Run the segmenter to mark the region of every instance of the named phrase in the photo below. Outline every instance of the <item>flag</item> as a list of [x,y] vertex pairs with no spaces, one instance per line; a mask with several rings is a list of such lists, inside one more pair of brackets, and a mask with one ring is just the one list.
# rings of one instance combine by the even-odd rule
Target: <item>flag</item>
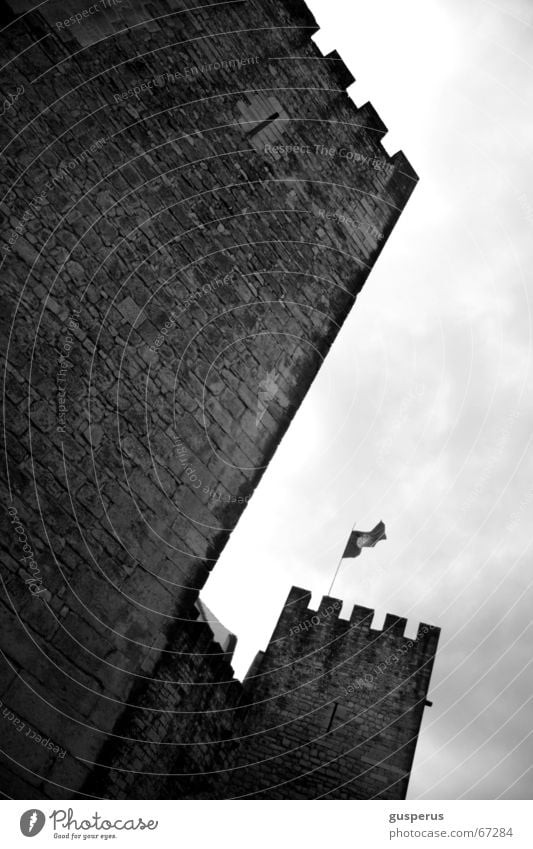
[[359,556],[363,547],[374,547],[378,541],[386,539],[385,528],[383,521],[380,521],[371,532],[363,532],[356,530],[352,531],[344,552],[341,558],[355,557]]

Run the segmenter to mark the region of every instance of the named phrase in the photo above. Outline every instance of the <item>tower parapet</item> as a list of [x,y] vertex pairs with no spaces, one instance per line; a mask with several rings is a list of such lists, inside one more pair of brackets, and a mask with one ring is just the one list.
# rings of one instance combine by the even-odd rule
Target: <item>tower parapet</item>
[[310,592],[293,586],[263,657],[246,680],[246,697],[250,705],[237,758],[241,768],[229,782],[232,795],[257,798],[405,798],[440,632],[439,628],[421,622],[415,640],[404,637],[406,619],[388,614],[380,631],[371,627],[375,611],[356,604],[349,620],[339,618],[340,600],[325,596],[316,611],[309,607]]

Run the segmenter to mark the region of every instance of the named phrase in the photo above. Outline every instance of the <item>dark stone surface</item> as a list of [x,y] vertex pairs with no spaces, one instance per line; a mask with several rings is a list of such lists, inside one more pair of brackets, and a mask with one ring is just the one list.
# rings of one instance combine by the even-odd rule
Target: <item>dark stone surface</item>
[[[24,13],[30,4],[12,0],[17,17],[1,36],[5,58],[1,90],[13,95],[0,127],[8,191],[0,206],[4,339],[8,339],[6,396],[8,469],[4,468],[5,504],[16,508],[43,592],[31,594],[21,546],[9,513],[4,512],[5,577],[2,592],[2,702],[67,753],[59,759],[6,726],[5,792],[22,797],[68,798],[77,793],[110,746],[112,730],[129,723],[127,711],[162,664],[161,653],[169,639],[177,647],[195,643],[192,606],[389,235],[418,178],[401,153],[390,159],[379,142],[385,129],[370,106],[358,109],[338,84],[349,79],[342,63],[324,59],[310,37],[316,26],[303,3],[255,1],[191,12],[175,1],[118,6],[66,28],[55,24],[83,4],[50,3],[41,12]],[[189,657],[176,655],[176,675],[186,681],[199,672]],[[165,707],[169,691],[155,682],[148,685],[152,703]],[[217,686],[215,700],[233,699],[238,686]],[[203,710],[198,688],[188,693],[188,710]],[[147,728],[156,738],[175,732],[154,723]],[[134,93],[148,79],[153,87]]]

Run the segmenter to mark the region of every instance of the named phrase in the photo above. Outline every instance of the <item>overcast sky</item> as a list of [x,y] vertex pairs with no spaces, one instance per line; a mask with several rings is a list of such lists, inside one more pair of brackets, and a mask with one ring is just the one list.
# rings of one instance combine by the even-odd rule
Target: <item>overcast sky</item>
[[389,538],[355,561],[345,560],[332,594],[345,600],[341,616],[348,617],[355,602],[377,609],[373,627],[381,627],[386,611],[408,617],[408,635],[415,635],[419,620],[439,625],[443,632],[429,696],[435,705],[426,711],[410,786],[410,798],[531,798],[532,658],[531,517],[533,510],[530,280],[533,266],[533,102],[533,3],[529,0],[380,0],[310,0],[322,31],[315,37],[323,53],[337,49],[358,80],[349,91],[358,106],[370,99],[390,131],[383,142],[390,153],[403,148],[421,180],[336,342],[201,596],[223,623],[240,637],[234,665],[241,676],[257,650],[265,647],[291,584],[312,590],[314,607],[327,589],[353,523],[367,530],[383,517]]

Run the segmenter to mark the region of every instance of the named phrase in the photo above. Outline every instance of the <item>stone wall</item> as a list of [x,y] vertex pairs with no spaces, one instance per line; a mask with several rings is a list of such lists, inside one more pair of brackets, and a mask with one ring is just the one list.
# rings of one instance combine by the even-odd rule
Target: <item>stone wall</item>
[[403,636],[407,620],[387,614],[382,630],[371,628],[374,611],[356,605],[349,621],[338,618],[342,601],[324,596],[317,612],[309,608],[310,593],[293,586],[266,651],[260,652],[243,685],[234,679],[230,663],[213,640],[210,627],[204,623],[178,630],[171,647],[177,654],[163,658],[151,683],[137,696],[137,707],[128,711],[102,754],[104,766],[95,772],[83,791],[108,798],[285,799],[405,799],[440,632],[439,628],[421,623],[413,641]]
[[415,185],[417,177],[401,152],[390,158],[380,144],[385,128],[370,104],[357,108],[344,90],[353,78],[336,53],[324,58],[309,37],[318,27],[302,2],[224,2],[203,10],[188,10],[185,3],[123,4],[119,17],[111,7],[67,27],[57,27],[82,4],[54,3],[35,13],[21,0],[2,10],[12,23],[0,35],[5,63],[0,81],[5,102],[0,131],[8,189],[1,203],[2,321],[6,348],[3,546],[1,699],[6,709],[65,754],[61,756],[8,725],[0,781],[16,797],[69,797],[87,781],[109,738],[154,672],[170,637],[194,620],[194,602],[324,358]]
[[176,628],[151,680],[140,686],[132,696],[135,706],[125,711],[98,758],[100,766],[95,769],[82,789],[82,794],[108,798],[191,799],[228,797],[229,768],[238,744],[239,728],[247,706],[242,704],[243,690],[242,683],[235,679],[230,656],[226,656],[213,637],[210,626],[203,622],[188,622]]

